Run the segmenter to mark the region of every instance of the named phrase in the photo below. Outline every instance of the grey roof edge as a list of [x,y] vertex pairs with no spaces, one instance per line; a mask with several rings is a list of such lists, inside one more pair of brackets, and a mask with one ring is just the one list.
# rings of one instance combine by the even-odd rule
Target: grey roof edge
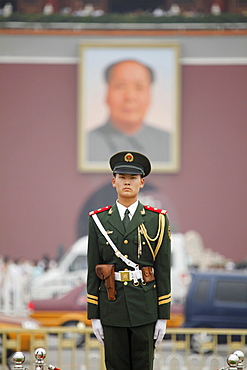
[[156,24],[148,23],[94,23],[72,22],[0,22],[0,29],[32,29],[37,30],[39,29],[66,30],[117,30],[115,29],[122,30],[181,30],[179,31],[188,30],[247,30],[247,23],[238,22],[234,23],[228,22],[230,23],[154,23]]

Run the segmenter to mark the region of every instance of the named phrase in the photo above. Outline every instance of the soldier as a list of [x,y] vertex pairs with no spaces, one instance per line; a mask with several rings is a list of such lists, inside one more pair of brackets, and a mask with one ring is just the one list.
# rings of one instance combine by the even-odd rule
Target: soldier
[[115,204],[90,212],[89,217],[89,224],[87,298],[88,302],[88,318],[92,320],[93,330],[98,340],[104,345],[106,366],[107,370],[153,370],[154,349],[161,343],[166,331],[166,321],[170,316],[171,293],[170,288],[170,227],[166,211],[142,205],[138,200],[138,192],[144,185],[146,176],[150,173],[151,167],[149,159],[140,153],[132,152],[120,152],[110,157],[110,166],[113,172],[112,185],[116,189],[118,198]]

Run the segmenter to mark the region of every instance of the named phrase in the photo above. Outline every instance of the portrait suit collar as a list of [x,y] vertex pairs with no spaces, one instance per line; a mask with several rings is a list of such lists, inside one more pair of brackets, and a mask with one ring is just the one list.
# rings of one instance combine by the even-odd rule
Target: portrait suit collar
[[144,123],[143,122],[139,130],[135,133],[131,135],[126,135],[128,134],[124,133],[116,128],[114,126],[109,119],[100,129],[101,133],[101,135],[103,135],[106,142],[108,146],[111,150],[113,152],[117,152],[120,150],[119,147],[119,140],[127,140],[129,145],[132,147],[135,147],[137,151],[143,152],[145,148],[143,147],[143,143],[141,139],[140,138],[140,134],[145,136],[146,124]]

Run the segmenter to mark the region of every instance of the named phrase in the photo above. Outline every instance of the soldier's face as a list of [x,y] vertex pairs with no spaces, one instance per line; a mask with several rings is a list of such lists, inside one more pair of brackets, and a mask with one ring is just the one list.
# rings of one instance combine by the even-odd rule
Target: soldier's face
[[140,176],[142,175],[121,174],[116,174],[116,176],[112,178],[112,183],[113,187],[115,187],[118,194],[119,199],[124,198],[128,199],[130,198],[134,200],[137,199],[138,194],[140,189],[143,188],[145,180]]
[[150,103],[150,88],[151,84],[150,75],[147,69],[139,63],[132,61],[127,62],[123,62],[114,67],[111,73],[109,82],[106,100],[110,110],[110,116],[113,123],[116,127],[122,131],[130,132],[140,127],[143,122],[144,116],[145,116]]

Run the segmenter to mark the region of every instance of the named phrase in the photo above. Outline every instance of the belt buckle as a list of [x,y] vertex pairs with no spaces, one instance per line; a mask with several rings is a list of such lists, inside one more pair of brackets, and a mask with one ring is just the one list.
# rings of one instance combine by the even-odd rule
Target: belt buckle
[[121,281],[122,282],[127,281],[131,281],[130,276],[130,272],[128,271],[120,271]]

